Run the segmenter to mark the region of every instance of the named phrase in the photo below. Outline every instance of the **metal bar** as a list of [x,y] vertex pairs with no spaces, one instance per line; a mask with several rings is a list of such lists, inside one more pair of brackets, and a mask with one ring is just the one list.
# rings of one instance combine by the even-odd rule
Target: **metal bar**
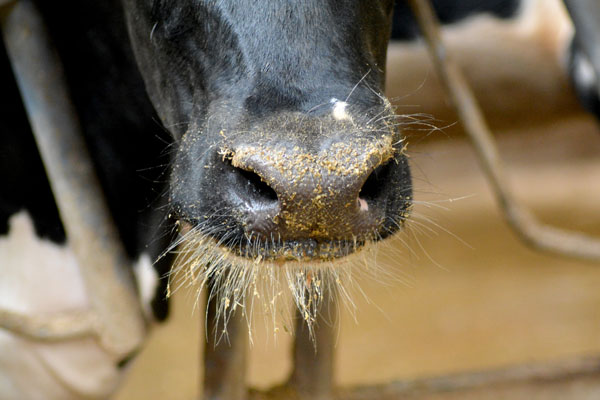
[[3,37],[16,79],[41,156],[44,163],[66,232],[69,244],[77,258],[93,312],[97,314],[98,322],[97,327],[101,345],[108,351],[119,357],[125,357],[139,347],[145,335],[145,324],[137,296],[136,289],[129,263],[106,205],[84,142],[77,117],[68,95],[60,61],[50,41],[41,16],[31,0],[19,0],[13,5],[2,8],[0,18]]
[[[212,300],[207,302],[206,323],[206,333],[207,340],[204,352],[204,359],[203,400],[243,400],[247,399],[246,376],[246,368],[248,337],[248,326],[244,318],[238,314],[232,315],[225,328],[222,320],[216,321],[216,304]],[[210,293],[210,286],[206,291]]]
[[429,2],[425,0],[409,0],[427,44],[435,68],[458,114],[460,121],[474,146],[481,166],[508,223],[522,240],[533,248],[564,256],[596,262],[600,261],[600,240],[581,233],[564,230],[539,223],[533,215],[516,200],[507,182],[505,170],[491,132],[475,99],[473,94],[460,70],[442,43],[439,32],[439,25]]
[[517,366],[504,369],[451,375],[443,377],[394,382],[387,384],[358,387],[338,390],[336,400],[395,400],[399,399],[422,400],[490,400],[494,399],[529,400],[590,400],[600,398],[600,357],[580,357],[552,362]]
[[297,395],[299,399],[332,400],[333,390],[333,383],[335,344],[338,317],[335,296],[326,296],[323,299],[314,327],[314,335],[312,337],[303,317],[298,313],[295,335],[293,369],[288,385]]
[[[553,361],[521,365],[500,369],[465,373],[372,385],[338,388],[333,395],[333,399],[338,400],[494,400],[502,399],[521,400],[595,400],[600,398],[600,356],[585,356]],[[276,388],[265,392],[253,390],[249,400],[268,400],[297,399],[293,393]]]

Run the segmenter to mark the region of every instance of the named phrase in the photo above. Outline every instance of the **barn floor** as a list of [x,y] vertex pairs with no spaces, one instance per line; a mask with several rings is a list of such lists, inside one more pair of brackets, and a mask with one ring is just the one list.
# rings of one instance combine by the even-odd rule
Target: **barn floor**
[[[411,145],[411,159],[417,187],[415,199],[433,203],[417,205],[415,213],[433,220],[420,229],[415,224],[414,235],[404,237],[409,249],[399,240],[379,251],[378,262],[397,272],[398,282],[365,282],[362,286],[371,303],[357,295],[356,323],[348,312],[343,315],[337,348],[336,376],[339,384],[371,383],[495,367],[533,361],[550,360],[577,354],[600,354],[600,266],[532,252],[520,243],[504,223],[479,170],[469,144],[458,138],[446,138],[440,135],[439,141]],[[500,144],[518,195],[544,222],[600,235],[600,129],[590,118],[580,116],[526,133],[502,132]],[[146,347],[137,359],[115,400],[145,399],[194,399],[198,391],[200,347],[203,336],[199,312],[193,310],[192,294],[181,291],[175,296],[171,319],[153,331]],[[290,336],[279,333],[275,344],[272,332],[261,331],[259,323],[249,365],[249,381],[252,386],[268,387],[285,379],[290,369],[289,350]]]

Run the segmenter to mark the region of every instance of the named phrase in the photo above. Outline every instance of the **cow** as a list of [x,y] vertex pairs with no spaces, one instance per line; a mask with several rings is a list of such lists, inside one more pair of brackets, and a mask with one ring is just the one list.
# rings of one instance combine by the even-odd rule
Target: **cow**
[[[179,244],[184,255],[178,267],[216,289],[211,292],[225,322],[236,304],[242,304],[259,271],[293,271],[301,276],[287,274],[299,308],[309,325],[318,309],[304,293],[322,297],[319,277],[327,278],[362,249],[401,232],[412,207],[412,184],[405,143],[392,106],[384,95],[386,50],[391,30],[393,0],[279,1],[106,0],[101,2],[66,0],[58,2],[35,1],[45,20],[64,67],[69,89],[112,216],[137,276],[139,292],[147,314],[160,321],[167,316],[166,295],[171,289],[165,277],[174,259],[167,250]],[[0,193],[0,307],[26,314],[53,312],[86,307],[88,301],[21,103],[4,47],[0,64],[3,85],[0,113],[0,169],[4,188]],[[57,344],[36,343],[0,330],[0,398],[45,399],[107,398],[116,388],[128,360],[111,358],[90,338]],[[507,8],[489,9],[505,17],[515,15],[515,0]],[[175,238],[174,226],[182,233]]]
[[[388,237],[401,229],[411,206],[411,182],[402,137],[396,126],[393,109],[382,93],[393,2],[389,1],[308,2],[215,2],[119,1],[93,2],[66,1],[55,4],[37,2],[63,64],[68,84],[110,210],[128,254],[134,264],[143,301],[158,319],[166,315],[164,279],[158,284],[150,266],[171,240],[169,226],[179,222],[197,248],[219,250],[233,265],[335,264],[369,243]],[[5,186],[0,199],[0,245],[3,253],[0,308],[29,314],[85,308],[87,299],[23,110],[4,49],[2,50],[2,132],[1,169]],[[105,398],[117,385],[125,360],[110,359],[93,340],[83,339],[60,344],[34,343],[3,331],[0,335],[0,398]],[[168,264],[162,257],[156,267],[162,277]]]

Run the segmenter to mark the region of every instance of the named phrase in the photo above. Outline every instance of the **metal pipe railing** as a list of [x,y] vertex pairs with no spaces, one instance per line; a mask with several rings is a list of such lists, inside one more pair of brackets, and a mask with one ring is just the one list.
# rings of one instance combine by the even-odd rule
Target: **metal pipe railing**
[[480,164],[496,198],[510,227],[530,247],[563,256],[594,262],[600,261],[600,239],[579,233],[541,224],[530,211],[517,201],[507,181],[505,168],[491,132],[474,96],[457,64],[455,63],[442,42],[439,31],[439,24],[429,1],[425,0],[408,0],[417,19],[436,71],[458,114],[460,120],[475,149]]

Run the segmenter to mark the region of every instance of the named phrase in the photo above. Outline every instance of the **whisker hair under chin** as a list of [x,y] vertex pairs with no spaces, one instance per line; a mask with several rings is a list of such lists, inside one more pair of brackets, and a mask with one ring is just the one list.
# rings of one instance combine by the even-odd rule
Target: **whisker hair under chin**
[[216,310],[214,324],[215,330],[206,334],[214,335],[215,341],[227,340],[227,325],[237,311],[246,321],[252,342],[253,315],[257,310],[262,312],[265,323],[271,325],[274,334],[281,330],[288,332],[293,323],[294,314],[288,305],[293,304],[309,329],[309,333],[314,339],[314,326],[325,300],[339,299],[344,308],[356,319],[356,306],[353,294],[358,291],[369,302],[365,292],[360,287],[359,282],[369,278],[379,281],[383,275],[386,282],[393,273],[378,266],[373,256],[378,246],[370,243],[354,253],[339,260],[307,262],[301,261],[291,261],[284,264],[259,258],[253,259],[237,255],[228,249],[237,247],[241,241],[250,241],[249,246],[260,246],[265,245],[258,237],[248,238],[236,238],[231,233],[223,232],[218,241],[206,233],[201,225],[190,229],[175,241],[170,251],[175,253],[176,259],[169,275],[168,292],[169,296],[184,287],[195,287],[198,300],[202,291],[207,291],[207,299],[213,303]]

